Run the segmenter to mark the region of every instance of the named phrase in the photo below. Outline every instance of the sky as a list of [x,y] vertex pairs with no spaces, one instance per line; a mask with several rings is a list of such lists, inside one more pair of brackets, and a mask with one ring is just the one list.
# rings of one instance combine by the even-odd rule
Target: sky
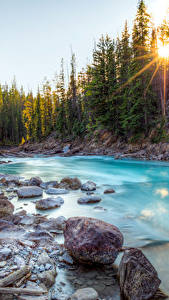
[[[127,20],[131,29],[132,23],[135,16],[138,0],[0,0],[0,83],[3,84],[6,82],[10,84],[15,75],[18,86],[22,85],[26,91],[31,90],[36,91],[39,84],[43,82],[44,76],[52,80],[55,74],[59,73],[61,57],[64,57],[66,76],[67,76],[69,68],[71,53],[71,49],[75,52],[77,63],[77,70],[79,70],[91,61],[93,47],[95,41],[97,42],[100,36],[107,33],[114,39],[120,34],[124,26],[125,20]],[[152,4],[152,1],[158,0],[147,0],[146,4]]]

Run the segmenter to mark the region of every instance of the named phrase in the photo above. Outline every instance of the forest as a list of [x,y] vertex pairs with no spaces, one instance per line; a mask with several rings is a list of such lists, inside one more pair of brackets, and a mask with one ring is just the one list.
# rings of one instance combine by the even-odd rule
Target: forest
[[157,29],[153,24],[151,17],[149,14],[144,0],[138,1],[137,13],[133,23],[132,33],[129,32],[127,21],[125,23],[124,29],[120,37],[113,39],[109,36],[102,36],[94,47],[92,63],[86,66],[82,71],[77,74],[76,58],[74,52],[71,57],[69,82],[65,83],[64,61],[62,58],[60,70],[54,81],[54,87],[47,79],[42,86],[37,88],[37,94],[35,95],[30,91],[26,94],[23,88],[18,89],[15,79],[11,85],[0,85],[0,143],[3,145],[16,144],[20,144],[26,141],[40,141],[46,138],[50,133],[55,132],[57,137],[62,140],[67,137],[74,139],[91,133],[97,129],[107,129],[111,131],[115,137],[120,137],[128,142],[139,140],[140,138],[151,137],[152,130],[157,129],[158,134],[152,138],[152,142],[158,142],[163,139],[167,139],[168,118],[169,114],[167,100],[169,100],[169,57],[166,52],[169,51],[169,20],[165,18],[163,22]]

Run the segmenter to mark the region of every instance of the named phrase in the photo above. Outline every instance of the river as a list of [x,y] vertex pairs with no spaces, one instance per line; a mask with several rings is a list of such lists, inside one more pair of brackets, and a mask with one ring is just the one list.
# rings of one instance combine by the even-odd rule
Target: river
[[[96,194],[100,195],[103,201],[98,204],[82,205],[77,204],[77,199],[82,195],[82,191],[75,191],[63,196],[65,202],[63,206],[49,212],[49,216],[56,217],[62,215],[66,217],[75,216],[85,216],[98,218],[115,225],[122,231],[125,239],[124,246],[140,247],[144,252],[156,268],[162,281],[162,287],[169,295],[169,191],[169,163],[165,162],[155,162],[128,160],[115,160],[111,157],[96,156],[82,157],[42,157],[38,156],[34,158],[9,158],[13,163],[0,166],[0,173],[5,173],[19,175],[28,178],[35,176],[40,176],[44,181],[55,180],[59,180],[66,176],[78,177],[83,182],[90,180],[94,181],[97,185],[97,189]],[[27,200],[19,200],[15,198],[12,200],[15,205],[16,211],[23,208],[32,213],[36,211],[33,201]],[[107,195],[103,193],[105,189],[110,187],[114,188],[116,193]]]

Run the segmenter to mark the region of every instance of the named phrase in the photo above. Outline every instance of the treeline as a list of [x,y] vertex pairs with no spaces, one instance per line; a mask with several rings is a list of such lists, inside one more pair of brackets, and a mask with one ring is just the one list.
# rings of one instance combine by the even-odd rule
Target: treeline
[[62,139],[66,137],[75,138],[92,132],[96,129],[108,128],[116,136],[120,136],[126,140],[136,139],[142,136],[147,137],[150,133],[152,129],[157,128],[161,134],[166,125],[167,119],[167,99],[169,99],[169,59],[159,57],[158,48],[158,44],[165,46],[169,41],[169,22],[165,20],[158,30],[153,27],[151,18],[147,11],[144,1],[140,0],[138,6],[137,13],[131,35],[129,34],[127,22],[120,38],[113,40],[107,35],[101,37],[93,52],[93,63],[77,74],[76,67],[75,55],[72,53],[70,78],[67,87],[65,86],[64,63],[62,59],[60,73],[55,82],[54,89],[46,79],[41,89],[39,89],[35,97],[31,91],[26,96],[23,89],[18,90],[15,81],[11,87],[6,86],[0,86],[0,141],[5,144],[10,143],[18,144],[26,140],[38,141],[48,136],[51,132],[55,131],[57,136]]

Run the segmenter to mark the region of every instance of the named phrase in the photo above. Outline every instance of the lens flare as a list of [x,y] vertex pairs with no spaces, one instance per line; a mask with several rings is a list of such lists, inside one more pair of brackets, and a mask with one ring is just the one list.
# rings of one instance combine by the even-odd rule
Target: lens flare
[[165,59],[169,58],[169,44],[167,45],[163,45],[158,47],[158,53],[161,58],[165,58]]

